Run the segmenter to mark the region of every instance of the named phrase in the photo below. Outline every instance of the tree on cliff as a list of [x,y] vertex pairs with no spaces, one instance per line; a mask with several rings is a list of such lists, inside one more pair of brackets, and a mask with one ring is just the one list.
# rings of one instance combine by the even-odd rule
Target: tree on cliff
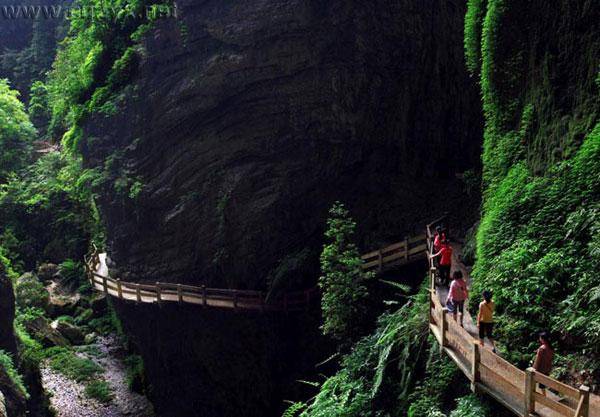
[[35,130],[24,110],[23,105],[18,98],[18,92],[11,90],[6,80],[0,80],[0,148],[2,151],[0,154],[0,183],[4,182],[10,173],[22,166],[29,153],[31,141],[35,133]]
[[321,265],[322,275],[319,281],[319,285],[323,293],[322,301],[323,323],[322,330],[325,335],[330,335],[339,340],[351,340],[353,330],[363,314],[364,306],[362,302],[368,295],[364,282],[366,277],[361,268],[362,261],[357,248],[353,241],[356,225],[350,217],[349,213],[342,203],[336,202],[330,210],[325,235],[327,241],[321,255]]

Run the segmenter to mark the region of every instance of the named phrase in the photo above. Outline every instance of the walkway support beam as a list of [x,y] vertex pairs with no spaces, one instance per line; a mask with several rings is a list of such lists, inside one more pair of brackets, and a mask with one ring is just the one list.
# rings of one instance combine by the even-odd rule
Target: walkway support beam
[[473,393],[477,392],[477,385],[480,380],[479,370],[480,360],[480,352],[479,348],[480,348],[478,341],[473,341],[472,346],[472,358],[471,373],[472,377],[471,380],[471,389]]
[[524,406],[525,416],[528,416],[535,411],[535,393],[536,389],[535,376],[535,369],[530,367],[526,370],[525,389],[525,402]]

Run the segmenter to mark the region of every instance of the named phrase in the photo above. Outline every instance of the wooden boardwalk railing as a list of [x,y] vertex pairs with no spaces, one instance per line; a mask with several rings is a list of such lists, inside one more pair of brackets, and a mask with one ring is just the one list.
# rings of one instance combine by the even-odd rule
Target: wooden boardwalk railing
[[[477,339],[448,315],[446,309],[441,302],[440,292],[436,291],[435,282],[436,268],[430,258],[430,302],[429,327],[439,344],[441,351],[448,355],[471,382],[472,390],[488,394],[517,415],[528,417],[534,412],[543,417],[600,417],[600,398],[594,395],[590,395],[588,387],[582,386],[577,389],[537,372],[531,368],[524,371],[511,364],[487,348],[480,347]],[[433,229],[436,224],[443,222],[442,218],[427,226],[428,252],[432,253]],[[537,384],[543,384],[559,393],[559,396],[549,393],[547,397],[537,390]]]
[[[106,253],[100,253],[95,247],[90,257],[85,259],[86,273],[91,284],[94,288],[107,294],[120,299],[142,303],[157,303],[172,302],[192,304],[208,307],[225,308],[236,310],[279,311],[301,311],[307,309],[314,302],[320,300],[318,287],[300,291],[286,292],[267,303],[265,293],[260,291],[208,288],[204,286],[194,286],[161,282],[151,283],[153,284],[128,282],[110,277],[106,263]],[[413,262],[420,259],[426,259],[427,245],[427,239],[425,234],[410,238],[406,238],[401,242],[393,244],[361,256],[364,262],[363,267],[365,271],[381,271],[387,268]]]
[[[527,417],[534,415],[545,417],[600,417],[600,397],[591,394],[586,386],[574,388],[540,373],[531,368],[523,371],[486,348],[480,347],[475,336],[448,317],[447,311],[441,302],[442,293],[436,290],[435,284],[436,268],[429,257],[430,294],[429,327],[443,351],[452,359],[471,382],[472,390],[488,394],[517,415]],[[172,302],[238,310],[275,311],[299,311],[309,308],[311,303],[320,299],[318,288],[285,293],[271,302],[266,302],[265,293],[257,291],[212,288],[160,282],[152,284],[126,282],[109,276],[105,253],[100,253],[95,247],[92,255],[86,258],[86,272],[92,285],[96,289],[114,297],[139,303],[157,303]],[[433,251],[433,231],[435,226],[446,221],[444,216],[427,225],[425,233],[362,255],[365,271],[381,271],[389,267],[405,264],[428,257]],[[536,390],[537,384],[543,384],[559,393],[560,397],[552,394],[545,396]],[[472,320],[466,311],[466,320]]]

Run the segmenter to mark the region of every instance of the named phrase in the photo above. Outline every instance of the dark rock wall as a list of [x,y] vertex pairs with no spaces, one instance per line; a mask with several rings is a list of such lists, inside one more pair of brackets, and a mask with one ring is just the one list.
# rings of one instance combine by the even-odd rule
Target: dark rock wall
[[316,373],[314,364],[325,359],[328,349],[318,335],[318,311],[290,314],[254,314],[204,310],[200,307],[183,305],[141,306],[120,302],[115,305],[119,316],[124,317],[125,331],[137,341],[143,355],[146,377],[150,385],[148,393],[154,404],[158,415],[166,417],[196,416],[211,417],[245,416],[250,417],[281,416],[285,408],[284,399],[307,398],[311,391],[303,384],[296,382]]
[[[347,202],[361,225],[365,246],[394,239],[446,209],[463,210],[456,202],[462,188],[453,175],[478,164],[481,127],[478,95],[464,68],[462,49],[463,2],[416,1],[332,2],[289,0],[248,2],[230,1],[178,2],[179,19],[162,19],[146,38],[144,56],[135,84],[128,89],[115,117],[100,116],[88,123],[87,164],[102,167],[110,159],[115,176],[144,186],[138,196],[116,196],[114,187],[108,187],[100,200],[111,256],[122,272],[132,272],[133,278],[167,280],[224,287],[261,288],[286,256],[307,258],[307,262],[283,262],[299,266],[279,272],[301,287],[316,279],[316,262],[327,210],[337,198]],[[438,195],[435,208],[423,195]]]
[[[263,289],[274,279],[280,289],[314,286],[327,210],[336,199],[345,201],[358,221],[361,247],[369,248],[403,238],[406,233],[422,233],[423,225],[446,209],[471,223],[479,205],[477,197],[467,198],[454,174],[478,166],[481,134],[480,105],[475,83],[468,78],[463,62],[462,31],[465,2],[396,0],[322,2],[306,0],[215,1],[178,1],[178,19],[161,19],[145,38],[141,64],[132,85],[125,89],[116,115],[98,115],[86,123],[85,164],[102,169],[111,180],[98,198],[114,270],[129,280],[169,281],[219,287]],[[119,316],[144,358],[152,398],[161,416],[281,416],[282,399],[302,398],[293,380],[305,378],[316,362],[329,355],[317,335],[318,316],[254,316],[173,306],[156,307],[117,305]]]

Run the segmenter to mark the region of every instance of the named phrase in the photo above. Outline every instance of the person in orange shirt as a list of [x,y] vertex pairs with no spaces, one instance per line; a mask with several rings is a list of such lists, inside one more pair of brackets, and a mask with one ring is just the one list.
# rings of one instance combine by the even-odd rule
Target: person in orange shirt
[[484,300],[480,303],[477,318],[477,323],[479,331],[480,346],[484,346],[484,338],[487,336],[492,346],[492,350],[495,354],[496,350],[495,342],[493,338],[493,329],[494,323],[493,316],[495,305],[493,301],[491,292],[486,290],[483,293]]

